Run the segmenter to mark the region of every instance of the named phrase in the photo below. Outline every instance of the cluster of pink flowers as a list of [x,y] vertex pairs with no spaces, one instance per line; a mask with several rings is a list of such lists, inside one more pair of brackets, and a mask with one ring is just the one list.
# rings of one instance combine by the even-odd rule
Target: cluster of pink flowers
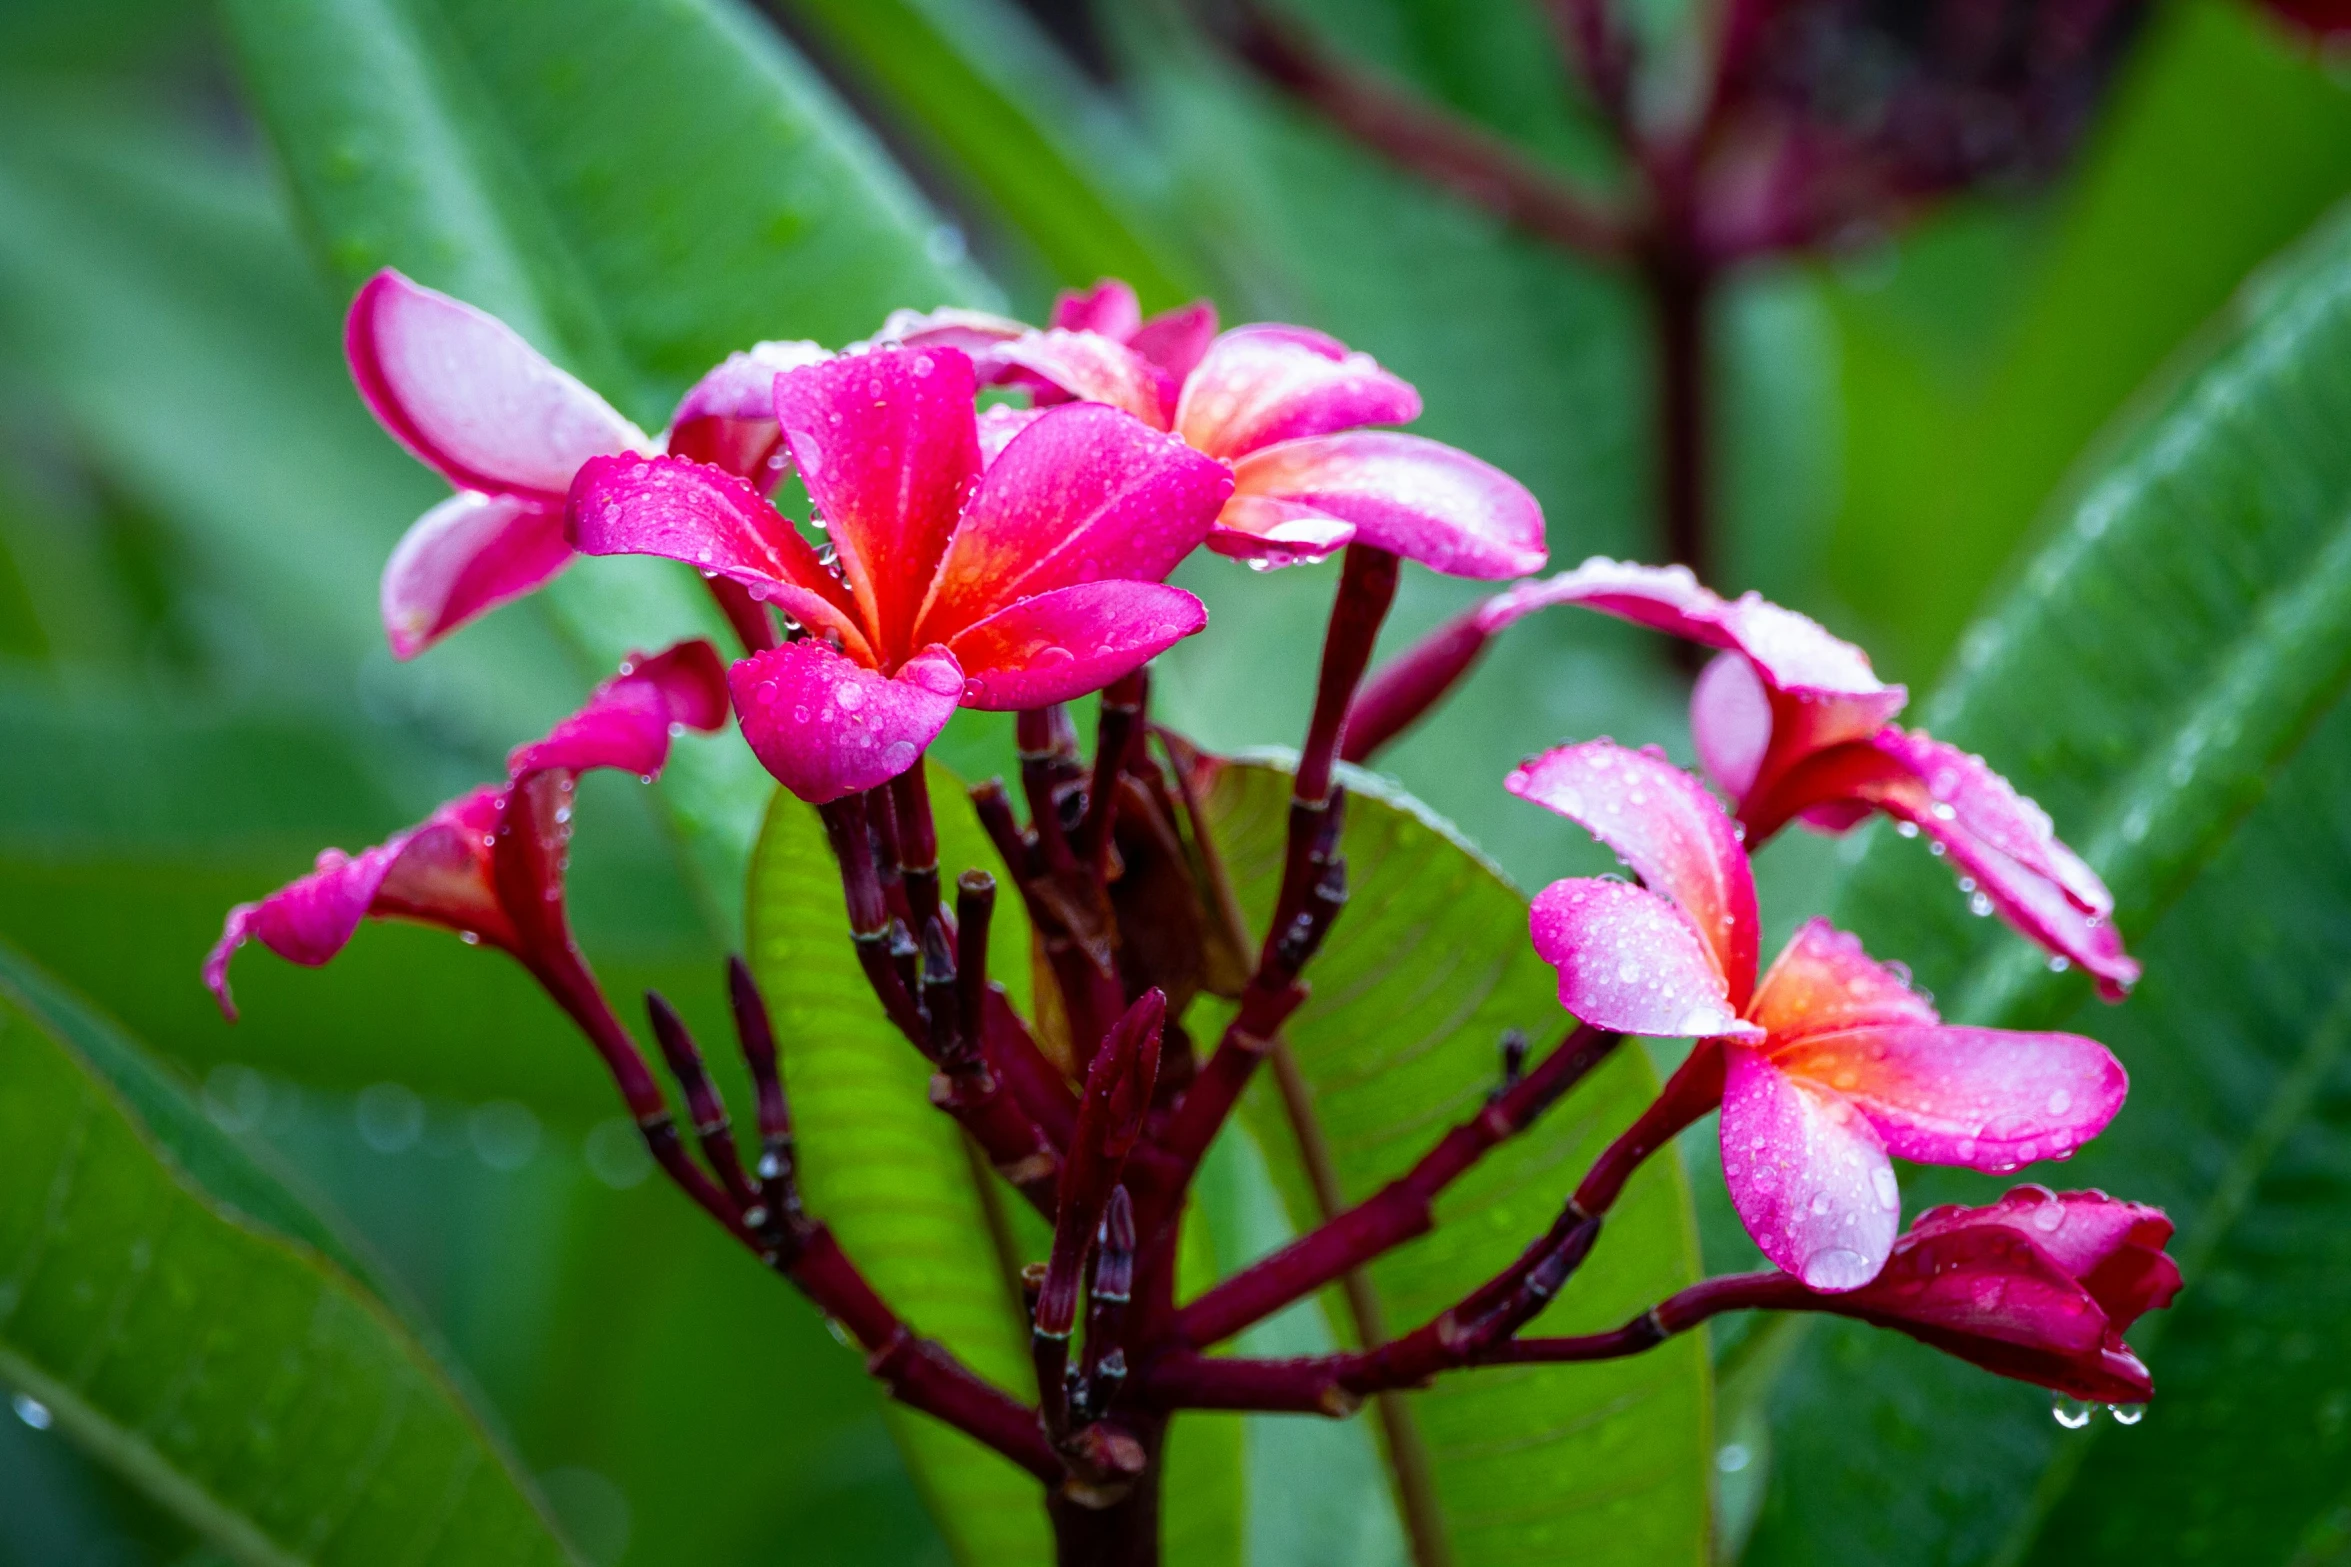
[[[1502,582],[1544,565],[1543,516],[1522,486],[1474,456],[1395,429],[1421,412],[1410,385],[1325,335],[1282,325],[1222,330],[1203,304],[1144,321],[1123,284],[1064,299],[1045,330],[970,311],[901,314],[848,350],[766,342],[731,357],[688,391],[664,434],[649,437],[489,315],[385,272],[353,304],[347,346],[359,390],[389,432],[457,487],[402,540],[382,579],[385,630],[402,658],[553,578],[575,554],[664,556],[701,570],[745,647],[730,668],[701,640],[632,662],[543,740],[515,751],[506,776],[358,856],[327,850],[310,876],[232,913],[204,974],[227,1009],[229,957],[249,937],[298,964],[325,963],[369,915],[436,922],[515,955],[612,1059],[641,1121],[662,1108],[568,935],[560,879],[575,776],[598,766],[653,776],[682,728],[716,731],[728,716],[781,785],[812,804],[846,801],[904,778],[960,706],[1032,713],[1111,686],[1207,623],[1200,601],[1163,579],[1197,548],[1272,566],[1334,553]],[[1570,1209],[1597,1218],[1636,1161],[1715,1108],[1731,1197],[1777,1274],[1704,1284],[1651,1315],[1667,1331],[1733,1304],[1832,1310],[1895,1326],[1997,1370],[2092,1398],[2140,1401],[2152,1386],[2120,1332],[2177,1288],[2161,1215],[2095,1194],[2020,1189],[1990,1208],[1929,1212],[1902,1235],[1894,1158],[2002,1173],[2074,1153],[2118,1112],[2127,1086],[2121,1064],[2087,1037],[1946,1025],[1903,975],[1817,919],[1764,971],[1749,852],[1788,822],[1839,833],[1880,811],[1951,859],[1968,895],[2118,999],[2138,973],[2114,929],[2112,897],[2039,811],[1978,758],[1893,723],[1906,695],[1814,622],[1754,597],[1723,601],[1686,572],[1600,561],[1509,588],[1378,672],[1346,706],[1362,662],[1335,677],[1347,758],[1364,760],[1428,709],[1509,622],[1543,605],[1579,604],[1720,649],[1693,693],[1693,739],[1713,788],[1651,751],[1594,740],[1547,751],[1508,775],[1509,791],[1576,822],[1616,851],[1639,879],[1560,880],[1532,902],[1533,946],[1558,970],[1560,1004],[1589,1030],[1699,1041],[1652,1108],[1578,1191]],[[769,499],[787,469],[805,486],[822,546]],[[1296,1005],[1295,962],[1277,995]]]

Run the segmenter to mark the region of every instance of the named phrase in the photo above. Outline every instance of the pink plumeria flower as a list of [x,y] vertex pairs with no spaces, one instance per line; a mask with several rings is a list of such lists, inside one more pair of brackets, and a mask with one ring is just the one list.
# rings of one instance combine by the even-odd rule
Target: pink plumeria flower
[[230,959],[243,942],[254,938],[284,959],[307,966],[324,965],[348,943],[363,918],[398,918],[436,925],[511,953],[559,992],[577,961],[562,913],[562,845],[569,835],[570,798],[579,772],[610,767],[649,778],[660,773],[678,729],[716,730],[728,712],[723,666],[711,644],[694,639],[650,659],[633,659],[548,735],[511,753],[506,782],[478,788],[434,811],[426,820],[355,856],[335,848],[320,852],[314,871],[258,901],[233,907],[202,972],[227,1017],[237,1017],[227,978]]
[[1552,605],[1579,605],[1723,650],[1702,672],[1691,697],[1692,732],[1704,770],[1730,797],[1751,844],[1759,844],[1793,820],[1819,832],[1844,833],[1876,810],[1894,818],[1905,834],[1923,833],[1955,866],[1975,913],[1997,913],[2065,966],[2080,965],[2106,1000],[2120,1001],[2141,973],[2112,922],[2113,898],[2097,874],[2056,836],[2049,816],[1975,755],[1890,722],[1907,701],[1905,688],[1880,682],[1864,653],[1808,618],[1749,593],[1729,601],[1704,588],[1685,567],[1653,568],[1594,557],[1572,571],[1504,590],[1375,675],[1349,716],[1347,759],[1362,761],[1421,714],[1470,667],[1490,638],[1527,613]]
[[712,467],[676,458],[612,457],[589,461],[572,490],[571,535],[584,553],[666,555],[735,581],[792,616],[810,635],[736,664],[729,677],[745,737],[768,769],[799,797],[818,804],[885,782],[909,769],[959,705],[995,710],[1035,709],[1100,689],[1206,624],[1198,599],[1159,580],[1204,539],[1232,484],[1225,468],[1117,410],[1087,403],[1052,408],[1024,421],[989,462],[984,459],[973,362],[956,348],[881,347],[784,374],[772,391],[786,449],[815,503],[838,558],[838,573],[750,486]]
[[2084,1400],[2114,1404],[2144,1404],[2153,1394],[2152,1378],[2123,1336],[2143,1313],[2168,1306],[2182,1285],[2178,1266],[2163,1250],[2174,1228],[2162,1211],[2092,1191],[2059,1193],[2028,1184],[1984,1208],[1940,1207],[1923,1214],[1893,1248],[1884,1270],[1870,1283],[1849,1293],[1820,1295],[1785,1275],[1720,1281],[1698,1288],[1697,1295],[1731,1295],[1739,1305],[1786,1310],[1824,1310],[1893,1328],[1983,1368]]
[[1077,399],[1114,405],[1231,467],[1235,486],[1207,542],[1212,550],[1268,566],[1318,559],[1356,540],[1459,577],[1499,579],[1538,569],[1545,557],[1542,511],[1523,486],[1487,463],[1433,440],[1369,426],[1409,423],[1422,412],[1415,389],[1365,355],[1317,331],[1275,324],[1248,325],[1216,334],[1213,308],[1201,303],[1143,321],[1128,285],[1108,279],[1084,295],[1065,295],[1045,332],[966,312],[894,318],[888,333],[909,342],[952,343],[972,350],[989,379],[1036,388],[1041,401]]
[[1759,923],[1750,867],[1736,825],[1705,787],[1653,751],[1631,751],[1604,740],[1557,748],[1514,771],[1507,788],[1584,826],[1628,863],[1644,886],[1610,879],[1562,879],[1535,898],[1530,922],[1535,949],[1558,969],[1560,1003],[1587,1024],[1623,1033],[1702,1040],[1680,1076],[1685,1086],[1719,1072],[1723,1164],[1735,1207],[1763,1252],[1816,1290],[1849,1291],[1878,1274],[1898,1229],[1899,1193],[1888,1156],[2003,1173],[2043,1158],[2063,1159],[2103,1128],[2123,1103],[2127,1077],[2104,1047],[2081,1036],[1947,1026],[1899,974],[1868,959],[1857,940],[1816,919],[1804,926],[1758,984]]
[[687,393],[664,439],[649,437],[585,385],[550,362],[511,328],[481,310],[386,269],[361,288],[347,316],[345,339],[350,369],[365,403],[391,435],[450,482],[458,492],[420,517],[395,549],[381,581],[381,612],[394,655],[408,659],[454,629],[553,580],[573,558],[562,523],[564,496],[581,464],[595,456],[669,448],[772,483],[776,435],[768,393],[777,372],[824,355],[813,343],[769,343],[732,356]]

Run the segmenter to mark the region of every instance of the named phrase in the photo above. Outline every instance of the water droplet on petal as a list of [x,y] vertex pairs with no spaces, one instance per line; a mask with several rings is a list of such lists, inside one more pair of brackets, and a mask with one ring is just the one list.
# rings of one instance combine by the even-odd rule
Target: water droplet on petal
[[2089,1424],[2095,1409],[2094,1405],[2060,1394],[2052,1398],[2052,1415],[2059,1425],[2069,1430],[2081,1430]]
[[2144,1419],[2147,1405],[2141,1404],[2108,1404],[2107,1411],[2116,1423],[2125,1426],[2135,1426]]
[[2053,1091],[2046,1101],[2047,1110],[2052,1115],[2063,1115],[2070,1109],[2072,1101],[2070,1093],[2062,1087]]
[[1871,1171],[1872,1187],[1881,1205],[1890,1210],[1897,1209],[1899,1205],[1899,1190],[1897,1181],[1891,1169],[1881,1165]]
[[1868,1282],[1874,1272],[1867,1258],[1858,1252],[1843,1248],[1828,1248],[1805,1258],[1800,1274],[1803,1282],[1814,1289],[1838,1291],[1854,1289]]

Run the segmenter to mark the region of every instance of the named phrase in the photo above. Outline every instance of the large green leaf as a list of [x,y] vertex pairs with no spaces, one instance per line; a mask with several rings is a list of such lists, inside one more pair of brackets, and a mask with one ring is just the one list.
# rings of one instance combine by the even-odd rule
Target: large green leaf
[[[519,7],[496,0],[238,0],[227,9],[244,68],[306,224],[343,292],[387,264],[493,311],[652,429],[692,378],[731,351],[763,338],[811,337],[834,344],[871,333],[888,308],[985,295],[977,278],[933,259],[935,221],[869,138],[785,43],[730,0]],[[717,624],[688,570],[633,560],[575,569],[545,600],[590,669],[606,669],[626,651]],[[717,935],[738,929],[741,876],[767,783],[741,747],[714,747],[682,758],[663,788]]]
[[[1546,1041],[1565,1031],[1552,976],[1526,943],[1526,901],[1442,821],[1369,775],[1352,771],[1345,837],[1351,900],[1311,971],[1313,995],[1286,1030],[1343,1197],[1357,1202],[1403,1170],[1452,1124],[1473,1115],[1498,1076],[1500,1035],[1513,1026]],[[1515,1564],[1558,1554],[1589,1562],[1698,1562],[1706,1553],[1710,1394],[1704,1346],[1693,1338],[1632,1359],[1595,1366],[1461,1374],[1406,1399],[1425,1449],[1453,1561]],[[1655,1093],[1656,1079],[1644,1054],[1623,1050],[1526,1135],[1496,1151],[1439,1200],[1437,1229],[1368,1270],[1390,1332],[1427,1320],[1508,1261],[1551,1220],[1582,1170]],[[1696,1240],[1679,1165],[1659,1159],[1625,1193],[1592,1260],[1540,1323],[1545,1331],[1581,1331],[1619,1324],[1697,1276]],[[1262,924],[1279,878],[1290,782],[1274,767],[1235,763],[1220,770],[1205,809],[1246,911]],[[1259,1084],[1248,1113],[1294,1216],[1311,1223],[1317,1208],[1281,1099]]]
[[[1034,1382],[1014,1277],[997,1249],[990,1207],[1010,1194],[982,1191],[960,1130],[928,1102],[929,1066],[882,1016],[854,956],[838,872],[815,809],[777,790],[754,858],[748,907],[751,958],[775,1017],[802,1155],[803,1190],[811,1211],[832,1226],[851,1258],[916,1331],[945,1343],[980,1374],[1033,1400]],[[892,1430],[963,1562],[1043,1562],[1052,1552],[1038,1485],[1008,1461],[928,1417],[892,1408]],[[948,878],[975,865],[1010,880],[977,828],[952,776],[934,767],[930,786],[939,809],[940,860]],[[998,902],[991,968],[1024,999],[1028,930],[1016,897]]]
[[[2109,449],[2012,595],[1963,644],[1958,677],[1926,710],[1936,732],[1977,747],[2043,802],[2110,881],[2149,976],[2119,1012],[2084,1003],[2078,976],[2055,976],[2012,934],[1964,916],[1938,865],[1888,834],[1864,845],[1844,909],[1882,956],[1907,958],[1972,1020],[2053,1020],[2107,1038],[2133,1074],[2133,1095],[2115,1124],[2061,1176],[2166,1205],[2178,1221],[2187,1294],[2138,1332],[2159,1390],[2143,1425],[2061,1432],[2034,1390],[1988,1378],[1888,1337],[1823,1329],[1778,1392],[1774,1490],[1749,1560],[1764,1563],[2287,1562],[2338,1516],[2351,1340],[2340,1305],[2351,1280],[2342,1216],[2351,1200],[2351,1001],[2342,990],[2341,949],[2351,917],[2342,775],[2351,761],[2351,717],[2336,703],[2351,657],[2351,224],[2336,220],[2249,290],[2208,359]],[[1907,1183],[1914,1202],[1979,1196],[1997,1183],[1927,1171]]]
[[347,1267],[356,1263],[328,1229],[233,1145],[130,1045],[12,955],[0,951],[0,1378],[46,1406],[65,1430],[238,1560],[260,1564],[413,1560],[564,1563],[571,1559],[500,1449],[431,1354]]

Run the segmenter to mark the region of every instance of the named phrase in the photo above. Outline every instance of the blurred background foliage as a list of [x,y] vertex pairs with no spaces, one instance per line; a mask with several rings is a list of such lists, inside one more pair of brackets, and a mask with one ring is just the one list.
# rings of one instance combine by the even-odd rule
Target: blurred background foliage
[[[1205,293],[1233,320],[1275,316],[1331,330],[1419,385],[1425,430],[1507,467],[1544,501],[1554,559],[1656,555],[1646,328],[1634,288],[1386,165],[1238,71],[1171,0],[647,0],[579,17],[581,59],[542,49],[541,9],[463,0],[198,8],[152,0],[6,0],[0,11],[0,934],[158,1050],[230,1138],[263,1148],[360,1234],[469,1376],[584,1559],[596,1564],[947,1561],[867,1385],[812,1312],[645,1177],[594,1062],[510,966],[424,931],[374,926],[328,971],[246,965],[243,1025],[225,1029],[195,975],[225,907],[298,873],[321,843],[369,843],[475,779],[568,706],[619,650],[594,629],[619,590],[592,570],[402,666],[381,645],[373,588],[384,555],[438,487],[367,419],[342,372],[337,317],[352,282],[414,239],[368,228],[404,203],[477,302],[506,313],[650,428],[686,380],[738,339],[870,332],[868,300],[988,302],[1041,318],[1056,289],[1123,274],[1154,309]],[[1869,646],[1882,672],[1927,690],[2096,465],[2120,459],[2108,431],[2234,328],[2217,321],[2250,274],[2351,191],[2351,69],[2232,0],[2164,0],[2152,9],[2067,171],[2042,187],[1957,198],[1912,225],[1734,276],[1719,304],[1718,588],[1757,588]],[[2340,1460],[2263,1492],[2277,1520],[2245,1555],[2229,1498],[2160,1541],[2111,1520],[2163,1509],[2186,1459],[2266,1429],[2279,1450],[2337,1454],[2351,1403],[2351,1345],[2264,1297],[2339,1317],[2344,1133],[2328,1140],[2334,946],[2300,931],[2278,990],[2195,965],[2245,932],[2245,899],[2332,932],[2345,878],[2331,837],[2323,743],[2291,762],[2341,680],[2296,664],[2300,707],[2133,910],[2156,977],[2121,1014],[2039,1005],[2119,1044],[2143,1088],[2113,1182],[2184,1206],[2235,1170],[2256,1212],[2269,1153],[2291,1142],[2298,1223],[2249,1242],[2273,1267],[2221,1261],[2191,1349],[2149,1360],[2198,1396],[2069,1453],[2030,1392],[1848,1334],[1724,1334],[1717,1554],[1793,1561],[2346,1560]],[[1682,679],[1647,637],[1592,617],[1549,616],[1520,628],[1383,767],[1476,838],[1522,887],[1597,861],[1495,785],[1519,754],[1568,735],[1686,745]],[[584,788],[574,904],[583,938],[617,996],[653,983],[714,1024],[718,954],[742,941],[724,855],[641,788],[604,778]],[[1292,11],[1374,70],[1566,169],[1605,174],[1610,152],[1523,0],[1298,0]],[[1165,660],[1164,716],[1219,750],[1292,742],[1305,717],[1328,570],[1256,575],[1205,556],[1183,571],[1216,624]],[[186,1526],[30,1419],[0,1422],[0,1562],[129,1563],[211,1560]],[[2132,732],[2094,776],[2027,744],[2037,686],[2096,705],[2097,639],[1952,688],[1931,716],[2042,794],[2078,843],[2162,735]],[[1982,931],[1901,925],[1868,838],[1852,917],[1912,941],[1904,957],[1953,986]],[[1763,856],[1767,910],[1781,928],[1830,894],[1852,854],[1797,836]],[[648,53],[642,105],[586,92],[615,20],[693,45]],[[2189,572],[2208,555],[2241,569],[2227,510],[2189,511],[2137,543]],[[1390,646],[1468,603],[1475,586],[1409,572]],[[2211,1087],[2184,1063],[2198,1038],[2236,1052],[2230,1114],[2182,1129]],[[412,41],[417,74],[330,72],[335,38]],[[1742,1261],[1696,1136],[1690,1147],[1710,1260]],[[1002,725],[959,726],[942,754],[972,775],[1005,752]],[[2236,649],[2219,628],[2151,665],[2184,679]],[[2251,615],[2307,567],[2291,551],[2257,570]],[[286,122],[308,115],[353,128],[287,156]],[[2345,517],[2333,478],[2310,480],[2322,536]],[[671,284],[718,304],[665,316]],[[2130,605],[2097,624],[2131,642]],[[2283,1352],[2290,1378],[2245,1370]]]

